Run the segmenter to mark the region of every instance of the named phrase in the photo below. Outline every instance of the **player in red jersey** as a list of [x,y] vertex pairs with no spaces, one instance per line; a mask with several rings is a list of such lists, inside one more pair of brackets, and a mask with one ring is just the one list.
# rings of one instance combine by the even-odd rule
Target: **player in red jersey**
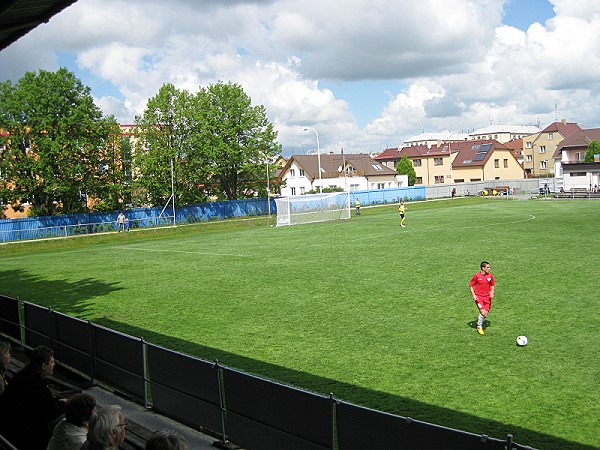
[[490,264],[486,261],[482,261],[480,265],[480,271],[473,275],[469,285],[473,300],[474,300],[479,311],[477,322],[477,332],[481,335],[485,334],[483,327],[485,318],[486,318],[490,310],[495,288],[495,281],[493,276],[490,272]]

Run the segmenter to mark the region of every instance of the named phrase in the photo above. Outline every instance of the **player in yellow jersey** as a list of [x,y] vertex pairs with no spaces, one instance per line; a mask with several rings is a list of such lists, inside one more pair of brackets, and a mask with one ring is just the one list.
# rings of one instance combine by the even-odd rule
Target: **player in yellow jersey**
[[398,209],[401,219],[400,227],[405,227],[404,223],[405,221],[405,212],[406,208],[403,201],[401,201],[399,205]]

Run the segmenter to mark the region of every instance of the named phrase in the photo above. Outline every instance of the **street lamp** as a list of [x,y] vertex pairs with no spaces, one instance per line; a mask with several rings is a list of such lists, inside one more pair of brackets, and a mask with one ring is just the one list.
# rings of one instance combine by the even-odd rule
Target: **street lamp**
[[267,195],[268,211],[268,215],[269,219],[271,218],[270,199],[270,190],[269,169],[269,158],[268,154],[265,153],[266,165],[267,185]]
[[317,129],[308,127],[303,129],[306,131],[312,130],[315,133],[317,142],[317,151],[318,161],[319,181],[319,192],[323,193],[322,192],[322,182],[321,165],[320,152],[320,148],[318,134]]
[[[452,132],[448,137],[448,144],[449,160],[450,180],[453,184],[454,183],[452,169],[452,165],[451,146],[451,138],[454,134],[458,134],[458,132]],[[450,197],[452,197],[452,192],[450,192]]]

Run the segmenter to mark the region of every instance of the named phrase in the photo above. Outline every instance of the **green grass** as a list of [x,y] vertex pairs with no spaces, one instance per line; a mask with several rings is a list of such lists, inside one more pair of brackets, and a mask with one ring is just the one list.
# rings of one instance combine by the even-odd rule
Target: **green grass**
[[[161,345],[234,367],[358,404],[425,421],[501,438],[513,433],[515,441],[543,449],[587,449],[600,447],[600,361],[598,291],[600,201],[515,200],[475,198],[408,204],[406,228],[400,228],[396,207],[362,208],[362,215],[351,220],[272,229],[265,218],[155,230],[0,246],[0,292],[102,324]],[[485,337],[478,336],[471,324],[478,315],[467,285],[483,259],[489,261],[498,286]],[[529,346],[520,349],[514,342],[520,333],[529,336]]]

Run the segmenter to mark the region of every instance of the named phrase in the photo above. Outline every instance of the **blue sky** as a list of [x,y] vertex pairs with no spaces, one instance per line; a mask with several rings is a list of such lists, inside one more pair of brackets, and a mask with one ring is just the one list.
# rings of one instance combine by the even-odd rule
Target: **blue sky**
[[264,105],[286,155],[315,147],[315,137],[301,131],[308,126],[318,130],[321,147],[329,151],[374,152],[400,145],[411,136],[424,132],[468,131],[494,124],[548,126],[557,116],[589,127],[599,127],[600,61],[600,5],[594,0],[474,0],[348,0],[344,9],[337,0],[237,0],[233,2],[198,2],[194,0],[80,0],[0,53],[0,80],[18,80],[25,71],[54,70],[64,65],[90,87],[99,107],[123,123],[131,123],[165,82],[192,92],[218,80],[238,82],[255,103]]

